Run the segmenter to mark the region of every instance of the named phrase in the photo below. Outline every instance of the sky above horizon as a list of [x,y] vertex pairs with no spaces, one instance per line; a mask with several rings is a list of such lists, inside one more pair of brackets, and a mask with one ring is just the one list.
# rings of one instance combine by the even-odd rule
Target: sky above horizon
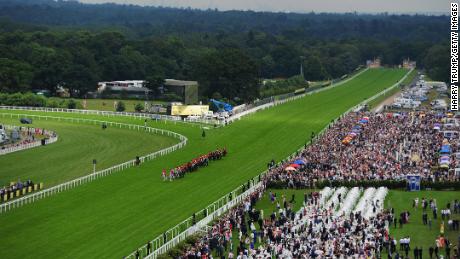
[[374,13],[390,12],[388,13],[427,13],[431,14],[442,13],[450,13],[450,2],[456,2],[449,0],[323,0],[319,1],[303,0],[78,0],[83,3],[102,3],[133,4],[147,6],[157,6],[187,8],[188,7],[200,9],[239,10],[269,11],[274,12],[340,12],[338,13],[347,12]]

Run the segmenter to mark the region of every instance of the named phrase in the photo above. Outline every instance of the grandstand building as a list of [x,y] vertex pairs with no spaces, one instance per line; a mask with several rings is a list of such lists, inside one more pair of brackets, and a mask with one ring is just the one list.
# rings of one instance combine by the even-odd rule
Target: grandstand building
[[129,97],[142,98],[151,94],[151,90],[145,87],[146,81],[142,80],[127,80],[125,81],[117,81],[103,82],[99,82],[98,85],[97,93],[102,95],[102,94],[114,97],[120,97],[121,95],[125,95]]
[[130,88],[137,89],[143,88],[145,84],[145,80],[127,80],[125,81],[120,81],[100,82],[98,84],[98,89],[97,91],[101,93],[102,92],[108,89],[115,90],[120,89],[126,89]]
[[381,66],[381,59],[379,58],[375,58],[372,60],[367,60],[366,64],[368,68],[380,68]]
[[415,61],[411,61],[408,57],[407,59],[404,59],[402,65],[402,67],[407,69],[411,69],[416,67],[416,63]]

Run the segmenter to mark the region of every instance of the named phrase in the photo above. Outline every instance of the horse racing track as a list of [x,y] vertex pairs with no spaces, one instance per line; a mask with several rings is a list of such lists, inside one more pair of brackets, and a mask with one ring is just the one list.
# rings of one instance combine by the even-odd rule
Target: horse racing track
[[[263,171],[270,160],[280,161],[309,141],[312,132],[318,133],[331,121],[352,107],[398,82],[409,71],[398,69],[372,69],[361,73],[351,80],[337,86],[245,117],[225,127],[206,130],[206,137],[201,136],[203,129],[198,125],[156,121],[147,121],[148,126],[168,130],[185,136],[188,140],[185,147],[155,159],[38,201],[0,214],[0,258],[121,258],[180,222]],[[0,158],[2,182],[17,180],[18,175],[22,178],[39,178],[53,185],[91,172],[91,160],[98,158],[98,166],[107,167],[177,143],[177,139],[110,127],[105,132],[97,125],[77,125],[65,122],[39,120],[35,126],[50,128],[59,134],[60,140],[52,145],[16,153]],[[218,163],[213,163],[179,181],[162,181],[161,170],[170,168],[224,146],[228,151],[228,155]],[[93,115],[0,110],[0,114],[25,113],[32,115],[47,115],[71,118],[93,119],[139,125],[144,126],[144,120],[127,117],[104,117]],[[11,124],[18,120],[0,116],[1,123]]]

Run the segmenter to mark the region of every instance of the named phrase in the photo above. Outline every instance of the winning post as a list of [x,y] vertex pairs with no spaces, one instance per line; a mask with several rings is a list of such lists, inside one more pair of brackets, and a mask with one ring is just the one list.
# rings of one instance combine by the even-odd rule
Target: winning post
[[96,171],[96,168],[97,160],[95,159],[94,158],[92,164],[93,162],[93,173],[97,172]]

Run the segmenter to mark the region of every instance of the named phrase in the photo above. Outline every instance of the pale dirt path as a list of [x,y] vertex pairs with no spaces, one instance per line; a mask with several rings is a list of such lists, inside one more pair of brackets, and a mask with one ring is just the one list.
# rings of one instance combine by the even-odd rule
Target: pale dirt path
[[384,109],[382,108],[386,105],[389,105],[393,103],[395,98],[401,93],[401,90],[398,91],[392,95],[387,97],[386,99],[376,106],[370,111],[374,112],[379,112]]

